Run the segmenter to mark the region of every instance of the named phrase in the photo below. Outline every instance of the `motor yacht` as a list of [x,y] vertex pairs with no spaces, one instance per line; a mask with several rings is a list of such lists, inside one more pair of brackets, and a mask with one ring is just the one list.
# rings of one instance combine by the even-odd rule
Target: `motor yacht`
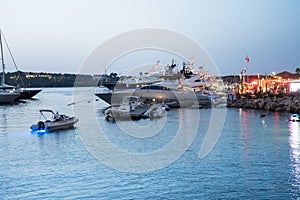
[[175,82],[161,82],[159,83],[155,83],[150,85],[144,86],[140,88],[128,90],[110,91],[97,92],[95,95],[104,101],[111,105],[116,104],[122,100],[126,96],[136,96],[140,98],[147,104],[156,102],[157,103],[162,103],[167,105],[170,107],[190,107],[197,106],[201,108],[207,108],[212,106],[212,101],[210,97],[206,95],[201,92],[197,92],[185,88],[179,89]]

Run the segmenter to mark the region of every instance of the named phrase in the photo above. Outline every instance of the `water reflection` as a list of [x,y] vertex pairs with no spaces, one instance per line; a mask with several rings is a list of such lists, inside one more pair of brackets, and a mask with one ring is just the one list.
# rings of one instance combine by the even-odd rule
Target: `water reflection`
[[300,134],[299,122],[294,122],[290,121],[289,124],[289,132],[290,154],[290,159],[291,175],[292,183],[291,183],[294,188],[295,191],[292,191],[299,193],[300,189],[300,144],[300,138],[299,134]]
[[0,120],[0,134],[5,134],[9,133],[7,131],[7,125],[8,125],[7,121],[7,117],[6,113],[2,113]]
[[249,113],[241,109],[239,109],[240,120],[241,124],[242,132],[242,138],[245,139],[249,139],[248,126],[249,122],[248,121]]
[[248,162],[250,158],[249,159],[250,149],[249,139],[250,140],[248,129],[248,124],[249,126],[248,119],[248,112],[244,111],[243,109],[239,109],[239,119],[241,121],[237,124],[240,124],[240,129],[242,146],[243,154],[243,158]]
[[280,123],[281,121],[279,112],[275,112],[274,115],[274,130],[276,137],[276,138],[280,137],[280,129],[281,123]]

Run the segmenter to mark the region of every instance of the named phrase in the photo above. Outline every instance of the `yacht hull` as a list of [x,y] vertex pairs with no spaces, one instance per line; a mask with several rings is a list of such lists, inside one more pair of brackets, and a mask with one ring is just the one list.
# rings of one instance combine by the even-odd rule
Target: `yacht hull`
[[168,90],[164,91],[156,90],[141,90],[131,90],[117,91],[109,93],[96,93],[95,95],[107,103],[111,105],[117,104],[121,101],[123,97],[128,96],[137,96],[141,98],[145,103],[164,103],[171,107],[191,107],[208,108],[212,106],[212,102],[209,97],[201,93],[186,91],[176,91]]
[[0,104],[5,104],[14,102],[19,96],[19,94],[17,93],[0,93]]
[[[43,124],[43,130],[46,129],[48,131],[64,130],[73,128],[73,126],[80,120],[77,118],[73,117],[64,121],[52,121],[38,122]],[[31,129],[34,131],[40,130],[39,125],[40,124],[35,124],[31,126]]]
[[43,90],[40,89],[21,89],[20,94],[21,95],[17,98],[20,99],[30,99],[37,94]]

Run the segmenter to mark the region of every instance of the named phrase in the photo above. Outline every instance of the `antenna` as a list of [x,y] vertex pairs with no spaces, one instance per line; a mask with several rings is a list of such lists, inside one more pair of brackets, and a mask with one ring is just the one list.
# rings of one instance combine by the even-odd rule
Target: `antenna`
[[156,71],[160,70],[159,69],[160,61],[159,59],[156,63],[155,68]]

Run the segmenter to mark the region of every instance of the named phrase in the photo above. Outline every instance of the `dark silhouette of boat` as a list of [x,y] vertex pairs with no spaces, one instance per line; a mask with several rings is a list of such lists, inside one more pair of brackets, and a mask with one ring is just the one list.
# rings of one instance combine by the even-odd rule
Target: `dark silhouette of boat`
[[20,95],[20,93],[16,91],[15,91],[12,89],[7,89],[7,85],[1,84],[0,87],[0,104],[6,104],[14,102]]
[[2,69],[2,78],[0,88],[0,104],[4,104],[11,103],[17,99],[20,95],[21,94],[17,91],[16,91],[14,86],[12,86],[5,84],[5,66],[3,52],[2,38],[1,29],[0,31],[0,46]]
[[19,95],[18,99],[30,99],[43,90],[41,89],[32,89],[24,88],[20,88],[20,97]]

